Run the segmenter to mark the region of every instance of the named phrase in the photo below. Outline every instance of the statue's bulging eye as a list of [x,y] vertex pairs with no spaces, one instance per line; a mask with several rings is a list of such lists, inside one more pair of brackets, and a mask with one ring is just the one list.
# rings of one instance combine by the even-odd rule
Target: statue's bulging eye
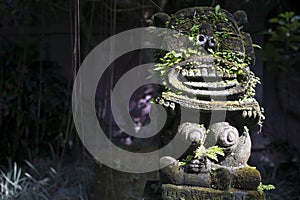
[[200,163],[204,163],[205,162],[205,158],[204,157],[200,157],[199,159]]
[[214,38],[212,36],[210,39],[209,37],[208,43],[209,47],[215,47],[216,46],[216,42]]
[[199,34],[197,37],[197,43],[200,45],[204,45],[205,44],[207,40],[207,36],[203,35],[204,34]]

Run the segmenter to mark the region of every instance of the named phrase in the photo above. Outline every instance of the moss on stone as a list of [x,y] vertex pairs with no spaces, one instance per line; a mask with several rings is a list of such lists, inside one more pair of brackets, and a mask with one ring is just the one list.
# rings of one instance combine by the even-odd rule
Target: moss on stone
[[215,170],[214,170],[211,175],[212,179],[212,185],[211,185],[214,189],[227,190],[228,190],[231,184],[231,174],[229,170],[225,168],[220,168]]
[[261,181],[261,176],[259,171],[252,167],[242,167],[244,168],[239,168],[235,170],[233,174],[233,178],[232,187],[240,189],[252,190],[256,190],[257,187]]

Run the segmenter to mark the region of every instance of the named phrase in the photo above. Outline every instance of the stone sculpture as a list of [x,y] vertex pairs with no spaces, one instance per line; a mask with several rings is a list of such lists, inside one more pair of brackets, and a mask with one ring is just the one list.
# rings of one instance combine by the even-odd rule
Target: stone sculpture
[[[156,70],[159,71],[165,87],[156,101],[168,109],[175,110],[180,107],[198,111],[202,116],[209,115],[213,112],[226,112],[226,117],[211,124],[201,117],[199,122],[185,122],[179,125],[176,132],[170,134],[179,134],[185,139],[193,143],[185,154],[178,160],[169,156],[165,156],[160,159],[161,164],[172,163],[160,171],[163,199],[264,199],[264,195],[259,195],[256,190],[261,181],[261,177],[259,171],[247,165],[251,149],[251,141],[247,127],[257,124],[261,125],[264,118],[261,108],[254,97],[255,93],[254,87],[260,81],[249,68],[255,61],[255,57],[251,38],[249,34],[242,31],[242,27],[247,21],[247,14],[243,11],[236,11],[233,15],[217,6],[215,8],[209,7],[197,7],[183,9],[170,16],[164,13],[157,13],[153,18],[153,25],[173,29],[188,36],[188,41],[180,40],[180,36],[165,37],[167,45],[173,45],[176,51],[158,53],[159,58]],[[185,48],[187,42],[193,43],[193,47]]]

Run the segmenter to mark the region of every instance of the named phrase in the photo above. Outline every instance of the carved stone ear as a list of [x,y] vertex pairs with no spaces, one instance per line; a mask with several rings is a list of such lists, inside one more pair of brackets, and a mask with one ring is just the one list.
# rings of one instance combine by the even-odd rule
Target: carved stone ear
[[157,13],[153,15],[152,20],[152,24],[157,27],[166,27],[166,23],[170,21],[170,16],[165,13]]
[[239,27],[245,25],[247,22],[248,24],[248,18],[246,12],[242,10],[238,10],[234,13],[233,14],[234,18],[237,22],[237,24]]

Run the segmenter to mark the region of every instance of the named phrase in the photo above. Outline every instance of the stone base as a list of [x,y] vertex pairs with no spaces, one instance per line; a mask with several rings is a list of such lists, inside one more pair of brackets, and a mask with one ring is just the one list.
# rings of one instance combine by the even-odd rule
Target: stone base
[[122,200],[126,199],[135,200],[140,200],[143,195],[145,185],[149,179],[156,180],[158,179],[158,171],[153,172],[136,174],[137,173],[130,173],[118,171],[104,165],[100,165],[94,162],[94,182],[95,200]]
[[189,186],[179,186],[168,184],[163,184],[162,187],[162,199],[165,200],[265,200],[265,195],[261,195],[256,191],[252,190],[244,191],[242,190],[230,189],[226,191],[212,189],[212,188],[195,187]]
[[143,195],[142,200],[162,200],[161,191],[161,185],[160,181],[156,180],[157,181],[147,181],[144,191]]

